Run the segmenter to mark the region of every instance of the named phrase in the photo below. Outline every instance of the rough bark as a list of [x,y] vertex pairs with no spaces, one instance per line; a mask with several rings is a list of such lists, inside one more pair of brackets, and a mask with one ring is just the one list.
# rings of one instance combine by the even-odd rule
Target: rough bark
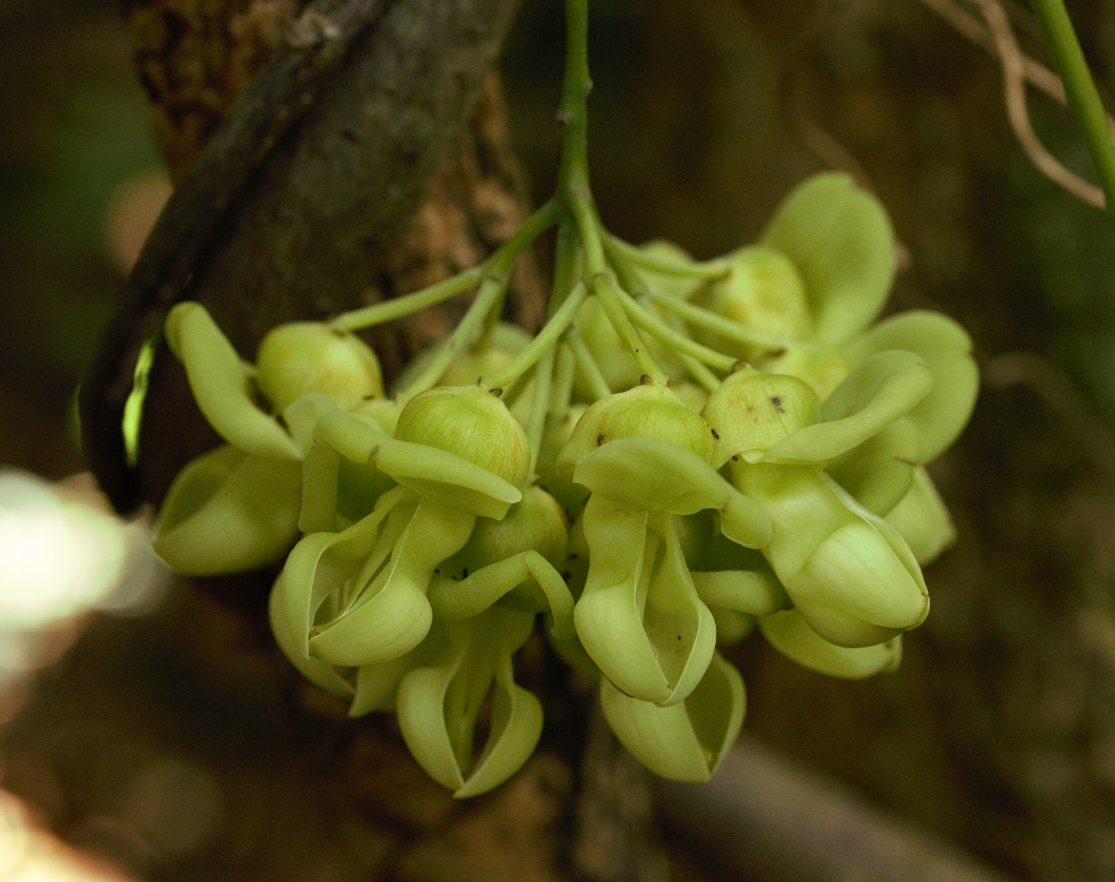
[[[82,412],[88,461],[118,509],[129,510],[142,499],[157,500],[180,465],[214,441],[192,407],[180,372],[162,352],[153,371],[141,443],[145,450],[138,472],[126,465],[119,426],[140,344],[160,328],[163,316],[174,303],[191,297],[203,303],[249,359],[264,332],[281,321],[324,316],[397,292],[390,272],[411,261],[394,249],[413,249],[415,238],[406,236],[416,214],[422,224],[432,211],[453,234],[459,249],[439,249],[440,267],[425,274],[454,273],[508,228],[523,208],[506,149],[485,142],[493,132],[490,121],[463,135],[517,5],[506,0],[445,3],[414,0],[318,0],[287,28],[286,37],[197,156],[162,215],[129,280],[125,302],[83,387]],[[412,346],[429,338],[429,328],[394,346],[390,330],[371,335],[390,375]],[[466,178],[469,171],[480,178],[480,204]],[[506,190],[511,198],[491,199],[492,189]],[[445,191],[453,191],[454,210],[446,210]]]

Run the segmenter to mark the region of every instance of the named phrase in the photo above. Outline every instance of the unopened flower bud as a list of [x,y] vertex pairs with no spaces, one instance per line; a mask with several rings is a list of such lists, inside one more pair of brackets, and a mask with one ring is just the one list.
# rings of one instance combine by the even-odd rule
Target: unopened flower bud
[[258,382],[261,391],[279,412],[307,392],[321,392],[335,401],[341,409],[349,410],[366,397],[379,397],[383,395],[382,377],[379,363],[374,353],[362,340],[350,333],[335,331],[319,322],[297,322],[279,325],[267,334],[260,346],[257,358]]
[[715,465],[721,465],[735,455],[755,451],[764,451],[802,427],[811,425],[818,420],[819,410],[816,396],[802,380],[786,375],[762,373],[753,369],[743,369],[727,377],[710,397],[701,414],[718,436]]
[[[738,250],[727,258],[732,270],[727,277],[710,285],[698,300],[699,304],[747,327],[774,335],[795,339],[803,337],[808,333],[810,321],[804,284],[800,274],[791,261],[777,250],[762,246],[752,246]],[[700,332],[697,336],[702,341],[744,358],[753,355],[747,347],[725,340],[712,332]]]
[[593,404],[582,416],[558,459],[558,468],[568,468],[593,450],[610,441],[635,437],[650,438],[670,443],[695,454],[706,462],[710,461],[714,445],[714,437],[708,425],[699,415],[684,405],[670,389],[661,386],[641,385],[622,393],[614,394]]
[[[520,327],[508,323],[500,322],[495,326],[489,346],[478,352],[466,352],[452,362],[439,379],[439,384],[446,386],[475,384],[481,377],[492,375],[507,366],[530,342],[532,337]],[[437,349],[431,351],[436,354]]]
[[475,568],[504,560],[526,551],[536,551],[552,565],[559,568],[565,561],[568,542],[568,531],[566,517],[560,505],[550,494],[538,487],[531,487],[524,491],[522,501],[511,508],[501,521],[485,518],[478,519],[471,538],[463,553]]
[[499,398],[477,386],[439,387],[425,391],[408,402],[399,415],[395,435],[397,440],[422,444],[449,452],[479,466],[516,487],[522,487],[530,470],[531,456],[528,439],[522,427]]

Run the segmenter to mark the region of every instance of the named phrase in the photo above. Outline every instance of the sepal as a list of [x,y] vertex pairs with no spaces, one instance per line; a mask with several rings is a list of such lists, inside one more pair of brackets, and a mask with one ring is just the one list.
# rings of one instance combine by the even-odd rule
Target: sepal
[[558,457],[556,466],[560,470],[570,470],[588,453],[618,439],[635,438],[650,438],[666,442],[686,450],[707,462],[711,461],[714,441],[711,429],[699,415],[685,406],[671,390],[664,386],[640,385],[596,402],[584,412]]
[[345,410],[353,409],[364,398],[377,398],[383,395],[382,375],[378,359],[372,350],[354,334],[332,330],[322,322],[292,322],[275,326],[262,340],[256,358],[257,381],[261,391],[279,412],[307,392],[323,393]]

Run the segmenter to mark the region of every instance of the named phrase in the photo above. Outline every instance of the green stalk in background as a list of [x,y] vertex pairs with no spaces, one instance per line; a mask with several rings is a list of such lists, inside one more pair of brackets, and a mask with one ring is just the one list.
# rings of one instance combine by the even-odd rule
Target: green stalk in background
[[1031,0],[1032,7],[1041,25],[1046,42],[1065,87],[1068,105],[1082,131],[1087,148],[1097,171],[1101,188],[1104,192],[1108,214],[1115,222],[1115,147],[1106,114],[1066,9],[1062,0]]

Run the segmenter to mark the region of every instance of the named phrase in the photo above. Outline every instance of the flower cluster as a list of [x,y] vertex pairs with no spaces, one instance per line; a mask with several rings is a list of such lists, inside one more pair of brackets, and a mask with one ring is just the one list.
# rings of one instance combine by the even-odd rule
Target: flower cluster
[[[327,322],[281,325],[264,340],[254,365],[243,362],[200,304],[180,303],[167,318],[166,341],[183,364],[201,410],[227,444],[187,465],[163,505],[155,547],[172,566],[191,575],[230,572],[284,562],[270,598],[275,641],[306,678],[349,703],[351,715],[393,711],[412,755],[430,775],[462,797],[485,792],[515,772],[533,751],[543,726],[541,702],[515,679],[513,659],[544,615],[546,639],[570,666],[598,680],[604,717],[624,746],[650,770],[676,780],[706,781],[737,736],[745,713],[744,680],[719,650],[757,629],[774,648],[812,670],[839,677],[861,678],[898,666],[902,633],[924,621],[930,602],[920,568],[952,541],[952,525],[925,467],[956,438],[972,410],[979,382],[966,333],[951,320],[931,312],[904,313],[876,323],[895,271],[895,245],[883,208],[844,175],[824,173],[800,185],[781,206],[756,245],[702,264],[665,242],[635,248],[593,227],[589,216],[547,205],[477,273]],[[352,332],[479,286],[462,324],[440,346],[417,357],[386,398],[375,356]],[[494,322],[513,260],[541,231],[559,224],[558,268],[548,322],[534,337]]]

